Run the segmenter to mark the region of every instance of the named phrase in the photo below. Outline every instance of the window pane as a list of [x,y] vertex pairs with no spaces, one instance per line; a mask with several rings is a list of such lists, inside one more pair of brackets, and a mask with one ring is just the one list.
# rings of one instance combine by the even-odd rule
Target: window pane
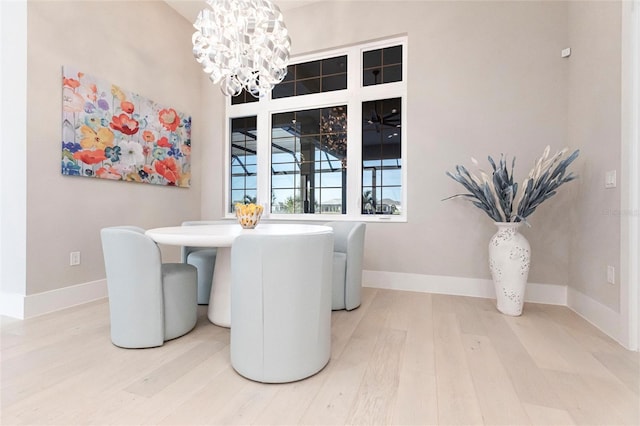
[[347,78],[346,74],[338,74],[340,75],[335,75],[324,77],[322,79],[322,92],[328,92],[338,90],[342,90],[347,88]]
[[346,74],[347,72],[347,55],[322,60],[322,75],[335,74],[341,73]]
[[382,214],[401,214],[401,207],[400,203],[401,197],[401,187],[397,186],[397,187],[382,187],[382,194],[380,210],[381,210]]
[[299,135],[319,135],[320,113],[320,109],[314,109],[312,110],[300,111],[295,113],[296,118],[295,119],[297,125],[300,132]]
[[290,174],[272,174],[272,188],[294,188],[295,182],[294,175]]
[[373,68],[375,69],[364,70],[363,73],[363,86],[368,86],[377,84],[381,83],[381,69],[379,68]]
[[295,65],[288,65],[287,68],[287,73],[285,76],[285,77],[282,82],[287,82],[295,80]]
[[334,213],[341,214],[343,209],[343,194],[341,189],[327,188],[329,189],[321,189],[319,197],[316,197],[316,203],[317,203],[321,213]]
[[[280,129],[281,127],[285,127],[293,125],[294,116],[294,112],[284,112],[286,113],[273,114],[272,117],[273,128],[272,129],[272,133],[275,137],[275,129]],[[288,135],[288,133],[283,133],[284,135]]]
[[402,81],[402,65],[396,65],[392,66],[384,67],[383,72],[383,83],[388,83],[393,82]]
[[230,180],[231,190],[228,211],[233,213],[235,202],[255,201],[257,184],[257,179],[256,175],[257,169],[257,138],[256,117],[254,117],[236,118],[231,120],[231,139],[230,150],[231,155]]
[[296,84],[295,89],[296,95],[302,95],[316,93],[320,92],[320,78],[313,78],[315,79],[299,80],[294,84]]
[[246,179],[246,184],[245,184],[247,189],[257,189],[257,176],[254,174],[249,176]]
[[383,49],[383,65],[398,64],[402,63],[402,45],[396,46]]
[[289,189],[280,189],[272,190],[272,213],[283,213],[287,214],[302,213],[302,203],[299,195],[293,187]]
[[272,98],[275,99],[287,97],[294,96],[294,82],[281,82],[275,86],[272,90]]
[[341,168],[335,171],[331,171],[331,169],[325,169],[321,174],[321,182],[323,186],[330,187],[342,187],[342,182],[343,174]]
[[375,49],[377,50],[368,51],[363,53],[363,68],[377,67],[382,65],[382,49]]
[[296,73],[295,78],[297,80],[315,77],[320,77],[320,67],[321,61],[317,60],[311,62],[301,63],[296,65]]
[[401,168],[395,169],[385,169],[383,173],[383,178],[382,183],[385,185],[400,186],[402,181],[402,177]]
[[[323,201],[335,213],[346,214],[346,184],[346,129],[347,113],[346,105],[326,108],[296,111],[285,117],[281,114],[273,114],[272,119],[272,135],[288,135],[284,137],[272,138],[272,198],[276,200],[272,206],[272,213],[323,213]],[[282,176],[283,173],[291,173],[294,165],[298,172],[295,179]],[[290,151],[288,158],[281,141],[287,141]]]
[[363,187],[362,214],[401,214],[402,189],[401,152],[401,98],[362,102],[363,123],[362,128],[362,177]]
[[255,97],[245,90],[243,88],[243,91],[237,96],[235,96],[231,97],[231,104],[233,105],[242,104],[246,103],[257,102],[259,99]]
[[256,190],[249,191],[242,191],[231,191],[231,210],[232,214],[235,210],[235,203],[256,203]]
[[242,177],[232,177],[232,187],[240,187],[244,185],[245,180],[244,176],[240,176]]

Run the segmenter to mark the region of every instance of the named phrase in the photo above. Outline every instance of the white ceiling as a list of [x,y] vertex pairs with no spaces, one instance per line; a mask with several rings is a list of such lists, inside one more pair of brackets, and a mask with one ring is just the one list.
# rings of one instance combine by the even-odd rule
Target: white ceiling
[[[193,22],[197,16],[200,10],[204,9],[207,5],[204,0],[197,1],[191,0],[164,0],[168,5],[174,9],[181,15],[185,17],[188,21]],[[304,6],[318,1],[320,0],[275,0],[274,3],[276,3],[283,12],[298,7]]]

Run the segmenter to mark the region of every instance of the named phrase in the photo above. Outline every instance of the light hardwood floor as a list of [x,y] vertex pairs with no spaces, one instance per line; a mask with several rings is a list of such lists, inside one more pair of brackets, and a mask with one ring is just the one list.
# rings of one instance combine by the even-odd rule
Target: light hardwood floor
[[1,366],[1,425],[148,424],[171,425],[195,424],[334,425],[350,424],[579,425],[640,425],[640,354],[627,351],[566,308],[528,303],[521,318],[506,317],[495,310],[493,300],[364,288],[363,306],[353,312],[337,311],[332,316],[332,358],[325,369],[307,380],[283,385],[267,385],[249,381],[236,374],[229,363],[229,330],[208,323],[205,307],[200,307],[198,324],[190,334],[153,349],[129,350],[114,347],[109,340],[108,301],[99,301],[25,321],[2,319]]

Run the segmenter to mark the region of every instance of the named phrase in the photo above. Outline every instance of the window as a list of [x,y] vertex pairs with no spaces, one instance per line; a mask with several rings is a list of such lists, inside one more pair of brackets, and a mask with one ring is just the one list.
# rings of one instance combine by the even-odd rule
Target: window
[[402,191],[401,136],[401,98],[364,102],[362,106],[363,123],[362,134],[362,214],[401,214]]
[[226,109],[229,126],[229,166],[227,190],[230,203],[228,213],[232,214],[235,202],[257,202],[263,205],[272,218],[334,220],[344,219],[406,221],[406,169],[404,131],[405,124],[406,82],[402,65],[406,62],[406,38],[395,39],[351,47],[329,53],[310,55],[298,59],[288,67],[286,78],[273,89],[271,96],[252,103],[250,94],[242,94],[243,99],[229,102]]
[[402,81],[402,45],[368,51],[363,52],[363,85],[366,86]]
[[272,92],[272,99],[303,95],[307,94],[328,92],[338,90],[342,90],[347,88],[347,56],[336,57],[296,64],[288,66],[286,78],[279,84],[275,86]]
[[272,196],[271,213],[311,213],[340,214],[346,213],[346,146],[347,139],[346,130],[346,105],[333,107],[275,114],[272,117],[271,162],[272,173],[271,180]]
[[231,186],[229,211],[234,211],[235,203],[257,202],[257,143],[256,116],[251,117],[231,119],[231,160],[230,169],[231,173],[230,178]]

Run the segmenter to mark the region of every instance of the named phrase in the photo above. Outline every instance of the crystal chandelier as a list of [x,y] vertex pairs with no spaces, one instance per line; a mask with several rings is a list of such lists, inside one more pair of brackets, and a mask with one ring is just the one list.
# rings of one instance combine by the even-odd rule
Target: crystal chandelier
[[220,83],[222,92],[228,96],[237,96],[244,89],[256,97],[263,97],[286,76],[290,49],[290,39],[281,13],[277,5],[268,0],[206,0],[209,7],[200,11],[194,25],[196,31],[192,37],[194,56],[214,83]]

